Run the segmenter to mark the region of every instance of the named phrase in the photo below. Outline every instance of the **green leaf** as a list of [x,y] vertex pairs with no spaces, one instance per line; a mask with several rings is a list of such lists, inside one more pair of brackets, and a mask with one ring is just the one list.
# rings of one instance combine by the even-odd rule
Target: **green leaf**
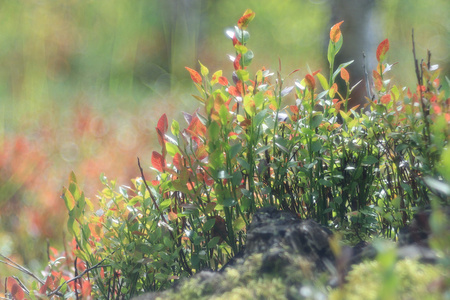
[[239,27],[235,26],[235,35],[238,40],[241,44],[245,44],[248,40],[250,36],[250,35],[247,31],[239,29]]
[[241,215],[240,217],[234,220],[233,223],[233,229],[235,233],[236,233],[242,230],[247,225]]
[[233,185],[237,186],[241,185],[242,177],[242,173],[239,171],[235,171],[233,174],[232,181]]
[[244,169],[244,170],[249,171],[250,171],[250,167],[249,163],[245,160],[239,157],[237,159],[239,163]]
[[67,222],[67,226],[69,233],[70,233],[74,236],[78,236],[80,232],[80,230],[78,226],[78,223],[76,223],[74,218],[70,216]]
[[210,125],[209,126],[208,130],[209,132],[209,136],[213,139],[215,139],[219,137],[220,132],[220,128],[216,121],[212,121]]
[[319,182],[320,184],[328,187],[332,187],[332,182],[328,180],[320,179]]
[[[263,122],[267,114],[267,110],[266,109],[259,112],[259,113],[254,116],[253,121],[254,126],[256,127],[260,126]],[[256,106],[256,103],[255,104]]]
[[241,143],[239,143],[232,145],[230,148],[229,153],[229,157],[232,158],[233,158],[241,151],[242,147]]
[[164,210],[169,207],[170,207],[171,203],[171,199],[169,198],[170,199],[165,199],[164,201],[159,204],[159,206],[160,210]]
[[323,115],[322,114],[318,114],[314,116],[313,115],[311,122],[311,128],[314,129],[318,127],[321,123],[323,119]]
[[335,45],[330,39],[327,54],[327,58],[330,65],[330,67],[333,61],[334,63],[335,49]]
[[269,145],[264,145],[266,146],[263,146],[259,148],[255,151],[255,154],[258,154],[266,151],[267,150],[271,149],[273,147]]
[[401,145],[397,145],[395,148],[395,151],[400,153],[401,152],[409,147],[409,145],[405,144],[399,144]]
[[321,73],[317,73],[316,76],[319,80],[320,83],[322,87],[325,91],[329,90],[329,85],[327,80]]
[[220,109],[219,110],[219,114],[220,120],[222,125],[226,125],[228,123],[228,119],[230,115],[230,113],[228,109],[225,105],[221,105]]
[[165,144],[167,152],[171,157],[174,157],[176,153],[182,154],[181,153],[178,147],[175,145],[171,143],[167,143]]
[[218,236],[214,237],[207,243],[208,248],[214,248],[218,243],[220,241],[220,237]]
[[258,92],[254,97],[255,106],[258,108],[260,108],[264,102],[264,97],[262,92]]
[[236,73],[239,79],[243,82],[245,82],[249,80],[249,75],[248,71],[241,69],[242,70],[237,70]]
[[250,50],[246,52],[241,59],[243,62],[243,66],[245,67],[250,65],[254,57],[254,55],[253,51]]
[[204,233],[209,231],[214,227],[215,223],[215,218],[213,218],[208,220],[203,224],[202,229]]
[[247,47],[246,47],[243,45],[236,44],[235,47],[237,53],[244,54],[248,51]]
[[369,155],[365,157],[364,157],[362,161],[362,164],[372,165],[373,164],[378,163],[378,159],[376,157]]
[[340,50],[343,44],[343,36],[342,34],[339,40],[335,45],[334,52],[334,56],[336,56],[336,55]]
[[209,71],[207,67],[205,67],[199,60],[199,62],[201,69],[201,73],[203,77],[204,75],[204,77],[208,75],[209,73]]
[[317,140],[313,142],[311,148],[313,149],[310,149],[314,152],[316,152],[320,151],[321,147],[322,149],[322,144],[321,140]]
[[237,203],[237,202],[234,198],[230,197],[226,197],[222,199],[218,199],[218,204],[219,204],[225,207],[231,207],[236,205]]

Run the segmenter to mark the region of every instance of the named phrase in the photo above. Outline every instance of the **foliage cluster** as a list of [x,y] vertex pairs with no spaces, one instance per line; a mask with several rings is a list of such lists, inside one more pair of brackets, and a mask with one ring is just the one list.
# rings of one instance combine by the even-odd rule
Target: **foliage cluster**
[[[103,189],[94,203],[84,196],[73,173],[62,195],[69,213],[67,228],[74,238],[73,257],[74,264],[72,285],[66,285],[62,270],[49,271],[45,283],[40,288],[36,282],[28,293],[36,298],[39,294],[72,296],[77,293],[98,298],[131,297],[146,291],[158,291],[166,288],[174,281],[206,268],[217,270],[241,250],[245,243],[246,227],[257,208],[270,205],[297,213],[303,218],[313,218],[324,224],[361,239],[371,235],[394,237],[399,228],[407,224],[415,210],[436,203],[448,205],[449,189],[443,179],[450,180],[449,161],[442,160],[445,167],[439,169],[439,162],[448,144],[450,115],[448,96],[441,88],[438,67],[431,65],[429,56],[426,62],[416,62],[417,87],[412,90],[395,85],[387,76],[393,65],[385,62],[390,42],[386,39],[378,46],[376,58],[379,66],[372,73],[373,86],[369,89],[366,109],[348,106],[352,88],[349,84],[348,62],[335,67],[335,57],[344,42],[339,22],[331,28],[327,59],[330,65],[327,72],[309,71],[291,86],[286,84],[299,70],[293,71],[283,78],[281,67],[274,73],[262,68],[253,75],[247,70],[255,56],[247,46],[250,36],[247,27],[256,14],[248,9],[228,33],[236,54],[230,57],[235,70],[229,80],[219,70],[211,75],[208,68],[200,63],[200,73],[186,67],[199,93],[195,97],[203,105],[192,114],[183,113],[188,125],[184,130],[176,120],[169,124],[166,114],[160,117],[156,129],[160,150],[151,152],[152,169],[157,173],[156,179],[147,181],[138,159],[142,177],[132,181],[133,187],[119,186],[102,175]],[[11,279],[10,290],[19,293],[23,290]],[[339,77],[346,83],[345,89],[339,90],[335,80]]]

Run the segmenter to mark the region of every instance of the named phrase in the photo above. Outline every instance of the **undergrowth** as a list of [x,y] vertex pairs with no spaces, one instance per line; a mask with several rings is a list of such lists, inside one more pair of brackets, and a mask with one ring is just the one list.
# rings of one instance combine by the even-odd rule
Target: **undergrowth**
[[[376,54],[378,65],[367,80],[373,83],[368,93],[366,107],[351,107],[350,75],[346,68],[352,61],[335,66],[335,57],[344,43],[339,22],[331,28],[327,56],[330,68],[324,71],[296,70],[284,76],[281,67],[273,72],[262,67],[252,74],[249,69],[255,54],[247,47],[250,37],[247,27],[256,14],[248,9],[234,28],[227,31],[235,52],[230,58],[235,70],[228,78],[220,70],[211,74],[207,67],[199,62],[199,71],[186,67],[198,92],[195,96],[201,106],[193,112],[183,114],[187,124],[185,128],[176,121],[169,122],[165,114],[160,117],[155,131],[161,149],[152,153],[151,160],[155,178],[148,181],[138,159],[142,176],[132,180],[132,187],[117,186],[116,181],[100,176],[104,188],[94,200],[89,200],[80,189],[74,174],[70,175],[68,187],[62,191],[68,214],[67,228],[74,241],[62,254],[56,251],[43,280],[36,276],[28,288],[16,279],[8,278],[8,291],[16,298],[64,297],[129,298],[147,291],[165,290],[174,282],[204,269],[217,270],[243,249],[246,238],[246,229],[255,211],[260,207],[271,206],[294,212],[303,218],[311,218],[342,233],[346,240],[363,240],[374,235],[394,239],[399,229],[407,225],[416,211],[431,206],[448,205],[450,172],[448,143],[450,119],[448,93],[441,87],[450,81],[441,82],[439,68],[431,64],[430,53],[425,63],[414,57],[418,84],[412,89],[400,86],[389,78],[389,71],[395,66],[386,61],[390,42],[386,39],[379,44]],[[345,89],[339,90],[336,81],[339,76],[345,83]]]

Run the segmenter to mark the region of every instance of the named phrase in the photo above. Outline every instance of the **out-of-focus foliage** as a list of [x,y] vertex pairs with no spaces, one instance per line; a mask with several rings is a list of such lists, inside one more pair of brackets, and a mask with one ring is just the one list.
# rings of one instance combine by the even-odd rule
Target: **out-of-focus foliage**
[[[130,179],[139,175],[134,157],[139,156],[149,165],[150,151],[157,143],[152,132],[158,117],[165,111],[170,118],[179,117],[182,110],[191,111],[190,82],[183,66],[196,66],[198,57],[213,70],[229,65],[228,73],[232,68],[223,54],[229,42],[223,38],[224,27],[248,6],[259,12],[254,22],[251,34],[258,37],[252,46],[257,52],[253,63],[254,71],[262,67],[277,69],[278,57],[282,57],[285,69],[306,68],[307,61],[313,70],[326,67],[327,63],[318,49],[326,49],[325,37],[330,25],[330,1],[241,1],[234,0],[160,1],[2,1],[0,14],[0,252],[32,267],[46,256],[46,238],[53,245],[62,245],[62,228],[65,212],[59,191],[71,169],[75,171],[89,196],[93,196],[101,184],[97,177],[102,172],[124,184]],[[384,0],[375,9],[380,21],[377,29],[392,42],[391,62],[399,61],[402,65],[398,70],[411,66],[410,29],[415,27],[419,57],[425,57],[425,49],[433,50],[433,62],[444,66],[441,74],[448,74],[449,36],[448,1],[442,0],[431,3],[422,1]],[[394,73],[406,83],[415,80],[412,72]]]

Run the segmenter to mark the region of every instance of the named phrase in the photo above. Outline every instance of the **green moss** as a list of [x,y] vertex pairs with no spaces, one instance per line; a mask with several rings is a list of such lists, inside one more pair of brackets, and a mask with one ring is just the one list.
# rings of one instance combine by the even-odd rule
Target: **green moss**
[[[333,300],[344,299],[419,299],[423,300],[428,299],[444,299],[445,282],[449,280],[449,272],[438,265],[422,264],[415,260],[410,260],[406,259],[398,262],[390,268],[387,268],[377,261],[371,261],[362,263],[354,267],[349,273],[347,279],[348,281],[342,288],[334,290],[330,293],[329,298]],[[448,288],[447,284],[447,293],[449,293]]]
[[[325,290],[323,280],[319,280],[314,282],[320,282],[320,289],[312,285],[313,280],[312,276],[311,267],[306,261],[294,257],[290,258],[291,264],[275,273],[265,273],[261,272],[262,260],[262,254],[254,254],[245,260],[243,264],[228,268],[222,275],[210,273],[204,273],[187,280],[180,284],[178,288],[164,293],[156,299],[172,299],[176,300],[187,299],[213,299],[217,300],[242,299],[272,299],[276,300],[293,299],[313,299],[315,295],[319,293],[323,295]],[[309,296],[302,296],[300,290],[306,287],[305,291]]]

